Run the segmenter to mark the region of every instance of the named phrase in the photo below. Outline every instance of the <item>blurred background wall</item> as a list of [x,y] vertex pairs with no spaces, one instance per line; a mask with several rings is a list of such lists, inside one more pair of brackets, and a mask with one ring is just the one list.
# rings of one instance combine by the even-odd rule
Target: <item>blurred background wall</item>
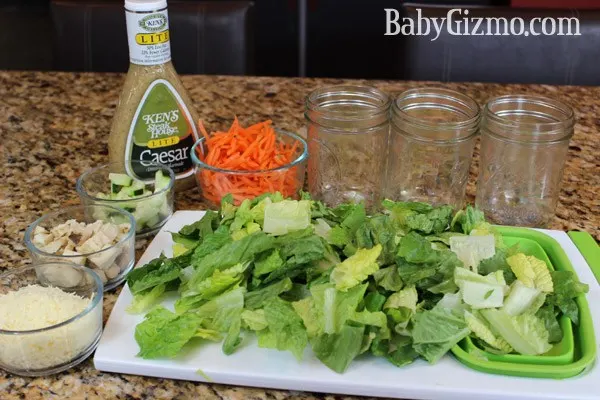
[[[174,64],[180,73],[199,73],[245,75],[344,77],[349,78],[459,80],[530,82],[565,84],[600,84],[600,74],[596,77],[585,64],[600,54],[600,0],[423,0],[411,5],[399,0],[263,0],[241,1],[217,0],[169,0]],[[0,0],[0,69],[19,70],[126,71],[128,62],[123,0]],[[536,41],[529,38],[515,37],[485,45],[481,38],[442,38],[432,43],[429,38],[418,37],[384,36],[385,22],[384,8],[402,9],[403,14],[410,16],[416,7],[424,7],[433,16],[445,12],[445,8],[459,7],[480,10],[483,16],[556,15],[576,15],[582,17],[582,36],[578,38],[544,37]],[[470,65],[487,57],[485,51],[496,53],[496,74],[477,70]],[[505,53],[525,53],[531,59],[506,59]],[[455,71],[446,72],[448,63],[454,64]],[[545,72],[537,74],[533,69],[544,66]],[[509,69],[514,71],[503,78],[502,71]]]

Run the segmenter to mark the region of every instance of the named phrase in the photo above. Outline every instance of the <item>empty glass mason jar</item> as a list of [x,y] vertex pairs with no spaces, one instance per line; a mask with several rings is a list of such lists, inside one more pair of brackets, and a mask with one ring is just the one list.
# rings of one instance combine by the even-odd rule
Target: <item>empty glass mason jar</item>
[[570,139],[574,131],[574,111],[567,105],[558,101],[542,97],[522,95],[500,96],[489,101],[484,108],[482,124],[481,158],[477,188],[476,204],[486,215],[488,219],[497,224],[537,227],[547,227],[554,214]]
[[437,205],[448,204],[460,209],[463,204],[472,156],[480,118],[480,110],[476,101],[466,95],[450,90],[435,88],[419,88],[405,91],[392,104],[392,114],[391,141],[385,190],[385,196],[390,199],[400,201],[421,201]]
[[376,88],[365,86],[333,86],[318,89],[309,94],[306,100],[306,116],[308,127],[309,154],[308,169],[308,182],[309,190],[313,198],[323,201],[332,206],[345,202],[357,202],[364,201],[368,210],[373,211],[379,206],[382,196],[389,136],[389,112],[390,100],[388,95]]

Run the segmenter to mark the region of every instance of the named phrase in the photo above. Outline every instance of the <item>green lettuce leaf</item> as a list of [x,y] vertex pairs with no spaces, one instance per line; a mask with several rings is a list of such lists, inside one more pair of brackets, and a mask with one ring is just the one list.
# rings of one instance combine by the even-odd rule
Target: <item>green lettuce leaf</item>
[[359,285],[352,288],[345,292],[337,291],[333,284],[321,284],[319,285],[313,285],[310,290],[312,297],[308,298],[292,303],[292,305],[298,314],[302,319],[310,337],[314,337],[326,333],[328,334],[339,333],[343,325],[354,316],[360,302],[363,298],[368,284]]
[[396,335],[389,341],[388,353],[383,355],[389,361],[396,366],[399,367],[412,363],[419,355],[414,349],[411,337]]
[[521,252],[507,258],[507,262],[510,266],[517,279],[521,281],[526,286],[532,288],[536,288],[546,293],[550,293],[553,292],[553,280],[547,265],[544,261],[540,260],[533,256],[527,256]]
[[[237,241],[229,242],[197,261],[193,264],[195,269],[194,273],[190,280],[190,285],[194,286],[201,281],[212,275],[214,271],[228,268],[240,263],[244,263],[253,260],[256,255],[270,249],[274,248],[275,243],[275,239],[262,232],[258,232],[247,236]],[[202,245],[196,248],[196,253],[202,246]]]
[[303,353],[308,341],[308,337],[301,318],[296,313],[290,303],[276,297],[270,299],[265,303],[264,314],[268,327],[257,332],[259,347],[272,348],[280,350],[289,350],[298,360],[302,359]]
[[377,285],[388,291],[398,291],[403,287],[403,283],[401,279],[396,266],[389,266],[391,267],[382,268],[377,271],[372,275]]
[[397,255],[410,263],[427,263],[439,261],[441,252],[433,249],[430,242],[420,235],[414,232],[411,232],[402,238],[399,245]]
[[263,309],[255,310],[247,310],[247,309],[242,312],[241,317],[245,327],[248,329],[256,331],[264,329],[268,327],[268,323],[266,319],[265,312]]
[[494,309],[487,309],[479,311],[489,324],[493,330],[499,334],[508,344],[520,354],[529,355],[537,355],[545,353],[553,347],[549,344],[549,335],[543,321],[534,315],[528,314],[522,314],[518,316],[511,316],[502,310]]
[[390,338],[390,331],[388,327],[386,314],[380,311],[374,312],[364,310],[360,312],[356,312],[352,318],[352,321],[355,323],[364,325],[373,326],[379,328],[380,336],[385,339]]
[[456,268],[454,272],[454,277],[456,284],[460,289],[463,301],[475,309],[502,307],[505,293],[508,290],[502,273],[498,271],[489,275],[483,276],[463,268]]
[[270,273],[282,267],[284,263],[280,255],[279,250],[275,249],[269,253],[255,260],[254,264],[255,266],[253,272],[253,276],[259,276]]
[[460,292],[458,293],[446,293],[439,301],[435,306],[435,308],[443,308],[456,311],[461,312],[469,308],[469,306],[465,304],[462,300],[462,296]]
[[350,245],[352,241],[351,236],[347,229],[346,229],[340,225],[336,225],[330,230],[328,234],[327,239],[329,243],[336,246],[340,248],[344,248],[345,246]]
[[479,224],[485,223],[484,213],[478,209],[471,206],[472,205],[468,205],[464,210],[459,210],[454,216],[451,222],[451,227],[454,231],[459,229],[465,234],[470,234],[472,230],[476,228]]
[[233,204],[233,196],[230,194],[225,195],[227,196],[222,197],[220,207],[219,214],[221,218],[220,225],[225,226],[229,226],[233,220],[238,207]]
[[193,338],[203,322],[203,318],[195,313],[189,313],[182,315],[175,314],[163,307],[156,307],[146,315],[144,321],[137,325],[135,331],[135,339],[140,349],[138,356],[145,359],[168,358],[175,357],[181,350],[183,346]]
[[249,266],[249,262],[242,264],[237,264],[230,268],[223,270],[215,270],[213,275],[204,280],[199,282],[195,285],[187,285],[186,290],[181,293],[182,297],[175,302],[175,309],[177,313],[182,313],[198,306],[206,300],[209,300],[227,291],[240,284],[244,278],[244,273]]
[[279,295],[292,289],[293,285],[290,278],[285,278],[281,280],[263,288],[247,292],[245,295],[245,307],[250,310],[262,308],[266,302],[272,298],[278,297]]
[[[377,215],[368,219],[368,223],[367,223],[369,234],[372,239],[372,244],[378,244],[382,246],[382,251],[378,260],[380,265],[388,265],[393,263],[395,259],[397,246],[396,239],[396,232],[389,216],[383,215]],[[367,246],[358,246],[362,248]]]
[[495,239],[493,235],[487,235],[485,236],[454,236],[449,239],[450,246],[450,250],[454,252],[463,263],[465,267],[477,273],[479,263],[483,260],[495,256]]
[[546,296],[538,289],[532,288],[527,286],[519,280],[517,280],[510,286],[510,291],[506,299],[502,308],[505,312],[512,316],[519,315],[527,311],[534,315],[544,302]]
[[558,313],[552,305],[547,305],[537,310],[536,316],[542,320],[547,330],[549,335],[548,340],[551,343],[557,343],[563,340],[563,332],[558,321]]
[[147,264],[139,268],[134,269],[127,275],[127,282],[131,292],[135,295],[139,293],[144,292],[156,286],[178,280],[180,276],[181,270],[189,265],[191,258],[191,254],[188,253],[171,259],[162,256],[153,260]]
[[165,284],[160,284],[144,292],[140,292],[135,295],[132,302],[128,307],[126,311],[133,314],[141,313],[151,308],[153,305],[158,303],[162,295],[164,294],[166,286]]
[[418,299],[418,294],[416,288],[413,286],[408,286],[401,290],[390,295],[387,300],[383,307],[384,309],[389,308],[405,308],[414,312],[416,310]]
[[465,321],[463,316],[450,310],[441,308],[437,309],[435,309],[418,312],[415,316],[414,326],[412,332],[413,346],[414,350],[432,364],[436,363],[442,356],[462,339],[469,335],[470,331]]
[[371,312],[380,311],[383,309],[383,306],[387,300],[386,296],[383,295],[376,291],[367,293],[367,294],[364,298],[364,304],[366,309]]
[[575,300],[575,298],[584,293],[588,292],[588,285],[580,282],[575,274],[570,271],[553,271],[551,273],[554,289],[554,293],[547,297],[547,303],[555,306],[565,315],[570,318],[573,323],[578,324],[579,320],[579,309]]
[[337,216],[341,226],[347,229],[350,235],[354,235],[357,230],[363,225],[366,219],[366,212],[365,207],[363,203],[359,203],[357,204],[342,204],[333,209],[333,213]]
[[200,239],[192,239],[178,233],[171,232],[171,236],[174,243],[173,247],[174,251],[173,250],[174,257],[181,254],[175,254],[175,248],[188,250],[193,249],[199,245],[201,241]]
[[237,287],[214,298],[194,310],[194,313],[204,318],[203,327],[225,333],[229,332],[232,324],[241,319],[241,314],[243,310],[245,289],[241,287]]
[[518,253],[518,244],[507,248],[497,248],[494,256],[480,261],[477,272],[483,275],[486,275],[498,271],[502,271],[505,279],[508,284],[511,284],[516,278],[511,268],[507,263],[506,259],[511,256]]
[[376,261],[380,254],[382,249],[381,245],[377,245],[370,249],[360,249],[352,256],[343,261],[335,267],[331,274],[331,279],[336,285],[336,289],[344,291],[354,287],[362,282],[379,269],[379,266]]
[[474,335],[489,345],[503,353],[509,353],[513,350],[508,343],[502,338],[494,334],[485,320],[485,319],[479,317],[479,314],[465,311],[465,322]]
[[360,354],[365,330],[365,326],[357,326],[343,325],[338,333],[330,334],[325,334],[309,339],[314,353],[318,359],[335,372],[342,373],[346,371],[349,365],[356,356]]
[[311,202],[307,200],[284,200],[279,202],[267,204],[264,210],[264,221],[263,232],[277,235],[282,235],[294,231],[303,230],[311,225]]
[[314,229],[315,234],[316,234],[326,240],[329,240],[329,234],[332,228],[331,227],[324,219],[320,218],[319,218],[315,220],[315,223],[313,223]]
[[196,240],[203,240],[207,236],[212,233],[216,230],[219,224],[218,216],[219,218],[218,212],[207,210],[204,215],[201,219],[191,224],[184,226],[178,233],[177,237],[181,238],[184,237],[189,240],[189,239]]

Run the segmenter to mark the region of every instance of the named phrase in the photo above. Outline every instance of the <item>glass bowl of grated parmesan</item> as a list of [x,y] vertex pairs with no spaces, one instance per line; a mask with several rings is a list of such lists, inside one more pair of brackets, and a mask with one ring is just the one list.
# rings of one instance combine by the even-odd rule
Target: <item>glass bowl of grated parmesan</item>
[[[17,375],[30,376],[43,376],[61,372],[78,364],[87,358],[95,349],[102,333],[103,285],[99,276],[89,268],[66,262],[47,262],[22,267],[0,274],[0,368]],[[51,278],[58,272],[63,276],[78,278],[78,285],[61,285],[59,281]]]

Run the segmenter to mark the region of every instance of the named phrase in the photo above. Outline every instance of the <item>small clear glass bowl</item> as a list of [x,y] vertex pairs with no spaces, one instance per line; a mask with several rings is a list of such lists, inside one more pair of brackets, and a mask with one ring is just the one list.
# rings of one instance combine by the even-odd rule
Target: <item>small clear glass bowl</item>
[[[207,153],[206,140],[203,136],[192,146],[191,157],[195,167],[196,181],[205,202],[212,208],[218,208],[223,197],[229,194],[233,196],[234,204],[239,205],[243,200],[248,199],[270,192],[279,191],[285,197],[297,198],[304,185],[305,174],[308,157],[308,146],[306,141],[297,134],[281,130],[275,129],[277,143],[296,144],[293,161],[275,168],[259,170],[241,170],[223,169],[206,164],[200,157]],[[274,183],[270,185],[266,185],[261,192],[256,192],[255,185],[261,180]]]
[[[104,290],[110,290],[120,285],[126,278],[128,272],[133,268],[135,260],[135,221],[132,214],[122,209],[103,205],[90,205],[88,206],[78,206],[65,208],[55,212],[44,215],[29,226],[25,233],[25,244],[29,251],[34,263],[51,261],[68,262],[85,266],[95,271],[100,278],[104,286]],[[36,237],[36,229],[40,227],[49,230],[70,220],[89,224],[99,220],[117,225],[125,223],[130,224],[130,229],[117,243],[97,251],[89,252],[79,252],[75,255],[63,255],[48,251],[41,247]]]
[[[60,323],[37,329],[22,331],[2,330],[2,318],[0,315],[0,368],[17,375],[28,376],[46,376],[66,370],[84,361],[95,349],[100,339],[102,331],[103,293],[103,285],[97,274],[88,268],[70,263],[60,262],[50,262],[31,265],[11,270],[0,275],[0,297],[30,285],[48,286],[57,288],[84,298],[89,298],[90,302],[83,311]],[[35,311],[23,309],[24,318],[37,318]]]
[[[173,213],[174,207],[174,191],[175,175],[173,170],[167,166],[158,163],[133,161],[110,163],[87,171],[78,178],[76,185],[77,192],[83,205],[107,205],[120,208],[132,213],[136,221],[136,237],[140,238],[155,234],[163,226]],[[109,173],[124,174],[144,182],[152,194],[121,200],[102,197],[111,193],[111,183],[109,179]],[[154,193],[154,173],[160,169],[164,176],[170,179],[168,186]],[[134,172],[129,171],[129,165],[133,166],[134,171],[147,170],[153,177],[145,180],[137,177]]]

